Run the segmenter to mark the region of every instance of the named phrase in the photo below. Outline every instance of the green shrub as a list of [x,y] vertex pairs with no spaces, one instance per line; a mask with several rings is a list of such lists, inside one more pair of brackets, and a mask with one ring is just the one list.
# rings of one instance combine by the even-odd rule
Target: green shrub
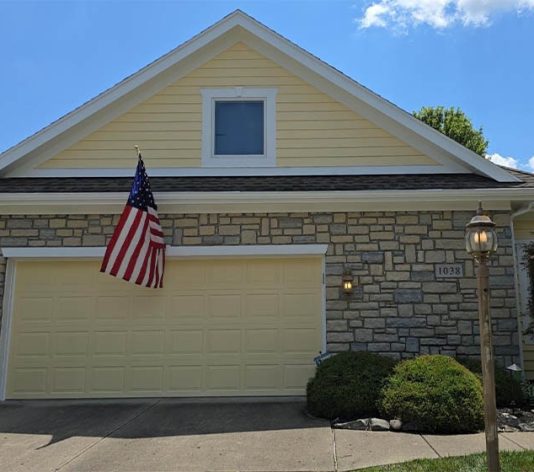
[[476,375],[450,357],[438,355],[426,355],[399,363],[383,388],[380,405],[382,413],[388,418],[399,418],[405,423],[411,423],[419,432],[438,433],[465,433],[479,431],[483,426],[483,396],[481,384]]
[[347,420],[363,417],[376,416],[378,411],[377,402],[380,392],[385,380],[392,372],[395,361],[389,358],[366,352],[344,352],[327,359],[318,366],[315,376],[307,384],[307,403],[308,411],[313,415],[330,419],[340,418]]
[[[501,408],[503,407],[518,406],[516,407],[524,406],[527,402],[520,380],[512,376],[503,368],[496,364],[495,369],[496,399],[497,407]],[[459,358],[456,360],[478,376],[482,383],[482,378],[481,363],[480,359],[464,358]]]

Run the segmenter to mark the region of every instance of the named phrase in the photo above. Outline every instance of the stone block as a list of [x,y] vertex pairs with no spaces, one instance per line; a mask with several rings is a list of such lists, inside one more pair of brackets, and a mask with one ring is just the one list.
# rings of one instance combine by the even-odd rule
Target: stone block
[[384,328],[387,321],[383,318],[365,318],[363,322],[364,327],[367,328]]
[[421,303],[423,299],[423,292],[418,289],[396,289],[394,292],[394,301],[397,303]]
[[369,342],[373,340],[373,330],[371,329],[356,329],[354,333],[354,338],[353,340],[357,342]]
[[327,331],[347,331],[347,321],[342,319],[338,320],[329,320],[331,319],[327,320]]
[[366,262],[370,264],[382,264],[384,261],[384,252],[373,251],[371,252],[364,252],[361,254],[362,260],[362,262]]
[[343,342],[350,343],[354,341],[354,336],[352,332],[327,332],[327,342],[336,342],[338,343]]
[[419,282],[420,281],[430,281],[435,279],[435,275],[434,272],[426,271],[414,271],[416,272],[411,272],[410,279],[410,280]]
[[411,318],[389,318],[386,320],[386,324],[388,327],[399,328],[409,328],[426,327],[426,319],[422,317],[415,317]]
[[456,293],[458,290],[456,282],[423,282],[423,292],[426,293]]
[[426,251],[425,254],[425,262],[428,263],[441,263],[445,262],[446,255],[445,251],[442,251],[437,250],[433,251]]
[[303,219],[301,218],[285,217],[281,217],[279,218],[278,219],[279,227],[282,228],[301,228],[303,225]]
[[415,353],[419,352],[420,346],[419,339],[415,337],[407,337],[405,345],[406,351],[411,353]]
[[17,218],[10,217],[7,221],[7,225],[6,225],[8,229],[27,229],[32,227],[32,221],[31,219],[27,219]]

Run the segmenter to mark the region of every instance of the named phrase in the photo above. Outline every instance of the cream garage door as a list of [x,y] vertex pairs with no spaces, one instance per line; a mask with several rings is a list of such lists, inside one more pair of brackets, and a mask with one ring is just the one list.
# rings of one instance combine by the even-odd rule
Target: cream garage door
[[312,359],[322,347],[322,259],[318,257],[187,259],[167,261],[165,288],[159,290],[138,287],[99,273],[99,261],[17,261],[7,386],[7,398],[73,398],[96,397],[255,395],[292,395],[305,393],[305,384],[314,371]]

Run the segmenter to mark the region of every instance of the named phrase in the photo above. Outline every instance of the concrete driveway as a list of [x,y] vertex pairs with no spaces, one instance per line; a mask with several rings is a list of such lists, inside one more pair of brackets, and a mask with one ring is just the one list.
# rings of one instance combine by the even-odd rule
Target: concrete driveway
[[[179,400],[157,400],[6,402],[0,405],[0,471],[144,471],[326,471],[347,470],[370,465],[398,462],[420,457],[437,457],[441,455],[458,454],[484,450],[483,435],[433,437],[417,435],[331,430],[328,422],[310,418],[303,413],[304,402],[205,403],[185,403]],[[509,437],[501,434],[501,447],[509,449],[534,448],[534,433],[515,433]]]

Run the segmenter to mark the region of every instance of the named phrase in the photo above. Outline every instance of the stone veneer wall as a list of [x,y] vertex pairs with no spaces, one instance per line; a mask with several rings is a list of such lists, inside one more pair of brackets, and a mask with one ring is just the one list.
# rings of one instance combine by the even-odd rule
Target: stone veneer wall
[[[288,213],[256,214],[183,214],[160,215],[167,242],[174,245],[220,245],[329,243],[326,259],[327,309],[327,339],[329,351],[366,350],[401,357],[408,357],[420,353],[437,353],[467,356],[479,355],[476,285],[473,262],[464,249],[464,227],[472,212],[426,211],[422,212]],[[118,215],[71,215],[63,216],[0,217],[0,247],[102,246],[106,244],[118,219]],[[511,234],[508,213],[498,212],[493,215],[498,226],[499,248],[491,267],[492,309],[496,355],[505,363],[517,361],[518,347]],[[435,279],[435,263],[464,263],[464,277],[459,279]],[[341,275],[346,264],[352,268],[356,287],[354,294],[348,299],[340,290]],[[2,259],[0,265],[2,288],[6,261]]]

